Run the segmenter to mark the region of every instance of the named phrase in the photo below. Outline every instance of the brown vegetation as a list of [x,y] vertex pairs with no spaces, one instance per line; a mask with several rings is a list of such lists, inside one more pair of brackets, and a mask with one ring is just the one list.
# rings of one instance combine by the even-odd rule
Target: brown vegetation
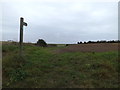
[[80,44],[74,45],[70,45],[62,49],[58,49],[57,51],[58,53],[69,52],[94,52],[92,53],[97,52],[102,52],[113,51],[117,51],[118,49],[118,43],[99,43],[91,44],[93,43],[89,44]]

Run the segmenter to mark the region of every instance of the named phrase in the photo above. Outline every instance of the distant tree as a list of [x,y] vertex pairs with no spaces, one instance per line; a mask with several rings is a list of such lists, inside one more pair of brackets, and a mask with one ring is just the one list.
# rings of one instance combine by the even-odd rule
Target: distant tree
[[104,41],[103,39],[102,43],[106,43],[105,39]]
[[68,44],[65,45],[68,46]]
[[100,43],[100,41],[97,41],[97,43]]
[[86,42],[83,43],[86,44]]
[[79,43],[82,44],[82,42]]
[[40,39],[37,41],[37,45],[43,47],[47,47],[47,43],[42,39]]
[[120,43],[120,40],[117,40],[118,43]]
[[89,43],[91,43],[91,41],[86,42]]
[[77,44],[80,44],[78,41]]
[[115,43],[114,39],[113,41],[112,39],[112,43]]

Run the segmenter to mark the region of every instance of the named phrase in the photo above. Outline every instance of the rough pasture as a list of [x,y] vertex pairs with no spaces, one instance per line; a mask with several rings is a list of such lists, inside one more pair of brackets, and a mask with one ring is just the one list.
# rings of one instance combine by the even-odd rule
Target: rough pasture
[[[117,50],[117,44],[108,44],[110,45],[104,44],[95,45],[93,44],[72,45],[70,46],[64,47],[60,45],[58,45],[62,47],[40,47],[33,44],[24,44],[23,51],[24,55],[22,59],[19,56],[19,47],[18,43],[3,43],[2,50],[2,81],[3,79],[2,86],[4,88],[118,88],[120,85],[120,83],[118,79],[119,69],[118,71],[119,63],[118,52],[114,50]],[[93,53],[94,49],[95,50],[100,52],[94,53]],[[82,50],[86,52],[87,50],[87,53],[82,53]],[[64,53],[56,53],[57,51],[62,52]],[[113,51],[108,52],[107,50],[113,50]],[[103,52],[104,48],[106,52]],[[75,53],[70,53],[73,52]]]

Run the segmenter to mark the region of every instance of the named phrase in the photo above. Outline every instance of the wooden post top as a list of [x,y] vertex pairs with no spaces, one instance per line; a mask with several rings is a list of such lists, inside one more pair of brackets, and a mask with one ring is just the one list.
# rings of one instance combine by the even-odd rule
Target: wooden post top
[[24,18],[22,17],[20,17],[20,21],[22,24],[20,25],[27,26],[27,24],[28,23],[24,22]]
[[22,17],[20,17],[20,19],[25,19]]

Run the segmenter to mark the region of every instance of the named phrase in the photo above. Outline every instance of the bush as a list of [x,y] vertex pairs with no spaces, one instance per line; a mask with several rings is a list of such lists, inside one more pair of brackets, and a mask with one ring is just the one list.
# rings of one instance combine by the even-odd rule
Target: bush
[[37,45],[43,47],[47,47],[47,43],[42,39],[40,39],[37,41]]
[[68,44],[65,45],[68,46]]

